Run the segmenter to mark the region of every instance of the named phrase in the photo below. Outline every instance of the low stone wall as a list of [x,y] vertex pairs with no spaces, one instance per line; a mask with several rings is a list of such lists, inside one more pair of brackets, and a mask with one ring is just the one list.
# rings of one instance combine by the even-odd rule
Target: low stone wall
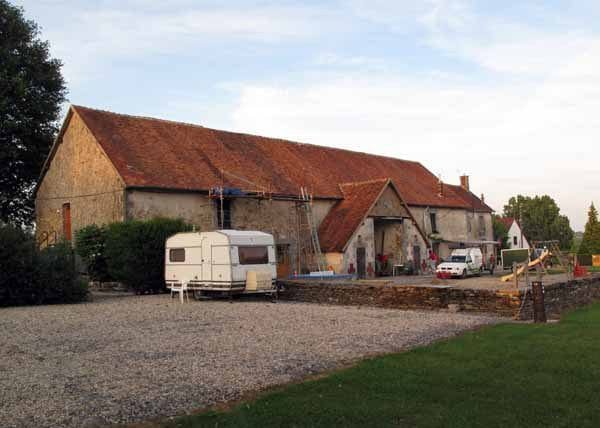
[[369,284],[363,284],[353,281],[343,283],[326,281],[310,280],[308,281],[281,281],[284,290],[280,295],[280,299],[316,303],[359,306],[375,306],[388,308],[409,309],[439,309],[448,307],[448,286],[430,287]]
[[[496,313],[501,316],[510,317],[524,320],[533,318],[532,292],[521,290],[495,290],[455,288],[450,286],[412,286],[350,281],[327,281],[311,280],[307,281],[289,280],[279,282],[283,289],[280,298],[286,300],[326,304],[362,306],[372,306],[401,309],[428,309],[432,310],[447,309],[474,312]],[[600,299],[600,274],[596,276],[559,283],[552,284],[545,286],[545,301],[547,316],[551,318],[558,318],[564,311],[583,306]]]
[[451,288],[449,291],[449,303],[456,306],[460,311],[495,313],[501,316],[514,317],[518,314],[522,303],[521,294],[518,290],[496,290],[474,289]]
[[[544,298],[547,318],[559,318],[561,314],[566,311],[587,305],[595,301],[600,301],[600,276],[596,275],[595,276],[544,286]],[[525,301],[519,319],[533,319],[533,303],[530,291],[525,297]],[[520,298],[521,302],[523,298],[522,292]]]

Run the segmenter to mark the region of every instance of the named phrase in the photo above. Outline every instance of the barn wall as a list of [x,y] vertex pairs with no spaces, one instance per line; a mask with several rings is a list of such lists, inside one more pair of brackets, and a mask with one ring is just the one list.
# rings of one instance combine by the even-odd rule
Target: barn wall
[[408,216],[408,212],[403,205],[397,194],[391,186],[387,186],[371,210],[370,215],[373,216],[392,216],[401,217]]
[[[245,230],[259,230],[273,234],[278,245],[280,265],[284,264],[289,265],[288,269],[290,274],[295,271],[301,273],[315,268],[307,263],[305,255],[301,254],[303,248],[310,248],[310,235],[305,216],[302,210],[298,210],[295,202],[291,201],[237,198],[232,201],[231,210],[231,222],[233,228]],[[335,202],[326,200],[318,200],[313,202],[312,210],[314,221],[317,228]]]
[[197,193],[172,193],[143,190],[127,190],[127,217],[130,219],[148,219],[156,217],[180,218],[189,223],[195,225],[198,231],[211,231],[215,229],[215,210],[213,202],[208,197],[208,195]]
[[[432,232],[429,217],[429,212],[434,211],[436,212],[437,227],[439,232],[438,236],[445,240],[454,241],[493,240],[492,218],[490,213],[479,213],[462,209],[411,207],[411,210],[416,220],[426,235],[430,235]],[[447,244],[441,243],[439,249],[440,257],[445,258],[450,255],[451,250]],[[483,219],[483,227],[480,223],[480,215]]]
[[372,218],[366,218],[362,224],[359,227],[350,241],[344,253],[343,262],[342,266],[340,266],[340,273],[347,273],[351,263],[354,269],[357,270],[357,248],[362,247],[366,248],[366,264],[368,268],[369,263],[374,271],[375,267],[375,246],[374,223]]
[[123,219],[124,209],[124,187],[121,179],[87,127],[77,113],[73,113],[54,156],[36,194],[36,233],[39,239],[44,232],[55,233],[59,239],[63,236],[63,223],[62,212],[63,204],[69,203],[71,208],[71,225],[73,235],[79,229],[90,224],[103,224]]

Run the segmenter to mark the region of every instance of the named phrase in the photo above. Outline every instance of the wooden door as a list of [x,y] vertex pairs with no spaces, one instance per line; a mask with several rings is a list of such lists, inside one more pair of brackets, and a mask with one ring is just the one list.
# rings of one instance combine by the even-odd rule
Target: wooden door
[[71,241],[72,237],[71,220],[71,212],[70,203],[64,203],[62,207],[63,232],[63,236],[67,241]]
[[290,277],[291,273],[291,268],[290,245],[288,244],[279,244],[276,246],[277,268],[277,278],[286,278]]
[[421,272],[422,269],[421,264],[421,250],[420,246],[413,246],[413,260],[415,268],[415,272]]
[[357,272],[359,278],[365,278],[366,276],[366,249],[363,247],[358,247],[356,250]]

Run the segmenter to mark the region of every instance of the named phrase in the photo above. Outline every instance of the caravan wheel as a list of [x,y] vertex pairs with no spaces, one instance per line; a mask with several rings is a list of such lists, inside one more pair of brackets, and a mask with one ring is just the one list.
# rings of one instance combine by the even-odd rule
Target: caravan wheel
[[195,290],[194,292],[193,290],[193,295],[194,299],[198,301],[201,300],[207,300],[210,298],[201,291]]

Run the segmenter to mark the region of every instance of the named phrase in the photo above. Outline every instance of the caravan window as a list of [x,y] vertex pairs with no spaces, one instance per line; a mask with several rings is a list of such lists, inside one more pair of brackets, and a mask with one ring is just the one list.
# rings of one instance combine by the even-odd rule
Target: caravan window
[[170,249],[169,252],[169,261],[172,262],[185,262],[185,249],[183,248],[179,248],[175,249]]
[[239,263],[243,265],[254,264],[269,264],[268,253],[268,246],[239,246],[238,249]]

